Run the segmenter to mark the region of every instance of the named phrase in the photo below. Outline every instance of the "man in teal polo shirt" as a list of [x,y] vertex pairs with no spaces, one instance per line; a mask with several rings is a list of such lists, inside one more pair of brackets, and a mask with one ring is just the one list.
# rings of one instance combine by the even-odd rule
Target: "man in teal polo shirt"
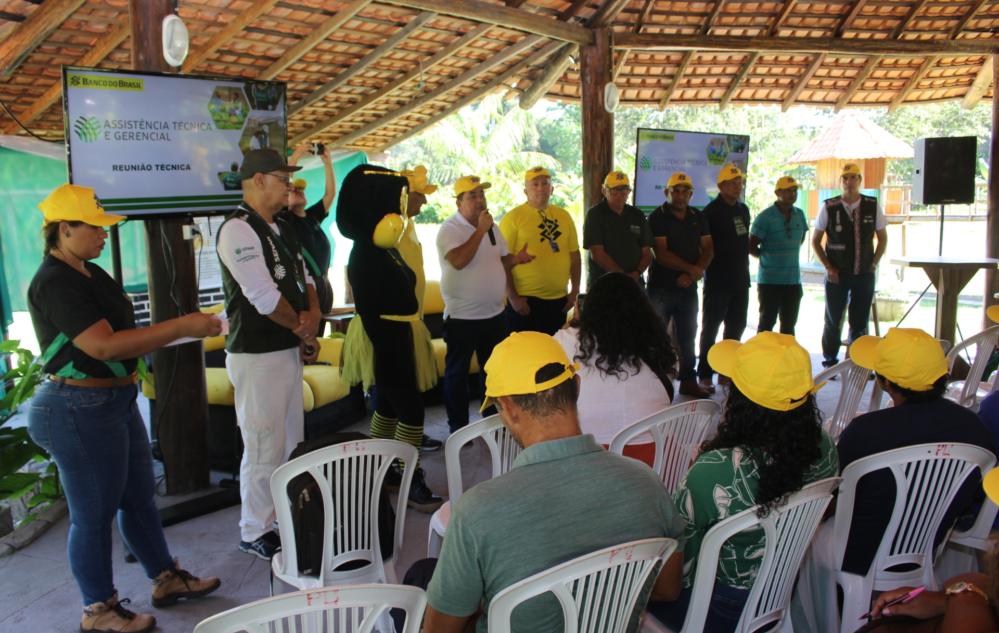
[[602,189],[604,200],[590,208],[584,216],[584,248],[590,252],[587,258],[587,279],[589,285],[606,272],[620,271],[630,275],[639,282],[643,281],[643,274],[652,261],[653,236],[645,214],[635,207],[626,203],[632,190],[627,174],[613,170],[605,179]]
[[[424,626],[426,633],[459,632],[481,611],[477,624],[477,633],[486,633],[490,601],[502,590],[519,581],[567,561],[604,548],[645,538],[675,538],[680,544],[640,600],[636,611],[641,612],[650,594],[657,600],[674,601],[680,590],[685,524],[656,474],[641,462],[607,452],[589,435],[581,435],[576,409],[579,386],[575,365],[551,336],[535,332],[514,333],[495,348],[486,365],[487,381],[484,408],[495,403],[503,423],[523,449],[508,473],[473,487],[461,497],[452,510],[440,558],[428,587],[428,604]],[[563,631],[562,610],[552,593],[528,601],[513,612],[512,630],[540,633]]]
[[803,295],[799,259],[800,249],[808,233],[808,223],[803,211],[793,205],[797,200],[797,183],[793,177],[782,177],[777,181],[775,193],[777,197],[775,204],[761,212],[754,220],[750,232],[750,254],[760,260],[758,276],[759,322],[757,332],[772,331],[779,316],[780,322],[780,333],[794,336],[800,301]]

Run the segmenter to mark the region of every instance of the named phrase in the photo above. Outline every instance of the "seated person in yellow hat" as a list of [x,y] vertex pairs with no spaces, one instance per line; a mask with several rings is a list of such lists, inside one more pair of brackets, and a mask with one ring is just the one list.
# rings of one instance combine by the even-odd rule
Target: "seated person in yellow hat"
[[[690,601],[698,554],[705,535],[716,523],[757,505],[763,517],[786,502],[787,496],[816,481],[837,476],[839,464],[834,443],[821,427],[821,417],[816,401],[809,354],[790,336],[764,331],[743,344],[735,340],[725,340],[711,347],[708,359],[716,372],[733,380],[716,437],[702,445],[701,453],[674,494],[674,503],[687,523],[683,587],[679,599],[671,603],[650,601],[647,611],[675,632],[682,628]],[[763,528],[742,531],[725,544],[716,575],[716,582],[704,631],[708,633],[734,632],[763,559],[755,554],[767,545]]]
[[[486,633],[491,598],[514,583],[575,558],[617,544],[649,538],[672,538],[680,542],[676,552],[666,561],[651,592],[657,600],[673,600],[679,592],[684,542],[684,525],[661,481],[651,469],[637,461],[605,451],[592,436],[581,434],[575,407],[580,387],[575,373],[578,368],[552,337],[536,332],[515,333],[496,346],[485,367],[487,375],[485,408],[495,404],[503,423],[523,449],[509,472],[471,488],[454,506],[440,557],[427,590],[428,601],[425,632],[460,631],[478,615],[477,632]],[[553,595],[546,594],[525,602],[512,613],[512,630],[536,633],[564,631],[562,611]],[[637,615],[629,630],[637,630]]]

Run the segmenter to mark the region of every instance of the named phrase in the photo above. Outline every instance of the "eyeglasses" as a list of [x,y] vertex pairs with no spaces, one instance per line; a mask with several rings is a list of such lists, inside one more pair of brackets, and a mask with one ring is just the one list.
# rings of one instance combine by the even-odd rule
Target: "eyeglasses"
[[264,175],[268,175],[276,178],[282,181],[286,187],[288,186],[291,181],[291,177],[287,176],[281,176],[274,174],[265,172]]
[[620,194],[628,194],[632,192],[632,188],[628,187],[620,187],[618,188],[614,188],[610,189],[610,192]]

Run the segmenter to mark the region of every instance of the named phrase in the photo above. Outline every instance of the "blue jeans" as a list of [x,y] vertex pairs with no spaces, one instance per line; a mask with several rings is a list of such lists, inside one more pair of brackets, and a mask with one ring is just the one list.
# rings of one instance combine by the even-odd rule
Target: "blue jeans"
[[[473,354],[477,357],[479,369],[480,398],[484,399],[486,374],[484,369],[494,347],[505,339],[508,335],[506,315],[504,311],[492,318],[479,320],[446,319],[443,329],[443,338],[446,344],[445,371],[443,389],[449,428],[452,433],[469,424],[469,400],[468,377],[470,365]],[[490,406],[482,415],[487,416],[495,414],[495,408]]]
[[691,289],[680,291],[673,291],[656,288],[648,288],[647,293],[653,305],[666,322],[674,321],[675,344],[678,349],[680,357],[680,370],[678,378],[680,382],[690,382],[696,380],[694,341],[696,335],[697,325],[698,300],[696,289]]
[[702,326],[699,344],[700,355],[697,372],[698,379],[711,380],[714,373],[708,361],[708,351],[716,342],[719,329],[724,322],[723,339],[740,340],[746,327],[749,299],[749,288],[738,290],[710,289],[704,288],[703,293]]
[[120,531],[128,548],[138,559],[150,580],[175,567],[165,540],[159,513],[154,501],[155,484],[148,436],[136,403],[137,386],[133,385],[116,389],[75,387],[46,380],[38,386],[31,403],[28,418],[28,431],[33,440],[51,454],[57,465],[69,507],[71,524],[67,547],[70,566],[82,594],[84,605],[108,601],[115,593],[112,568],[112,523],[117,513]]
[[[703,633],[731,633],[735,631],[749,596],[749,591],[729,586],[715,582]],[[682,589],[677,601],[671,602],[648,602],[647,611],[663,624],[674,631],[682,630],[691,599],[692,588]]]
[[849,340],[851,344],[858,338],[867,334],[867,329],[875,292],[875,282],[874,273],[847,274],[840,272],[839,283],[833,283],[826,279],[825,284],[825,316],[822,343],[824,360],[823,367],[831,367],[838,363],[838,355],[841,344],[843,317],[847,315],[849,326]]

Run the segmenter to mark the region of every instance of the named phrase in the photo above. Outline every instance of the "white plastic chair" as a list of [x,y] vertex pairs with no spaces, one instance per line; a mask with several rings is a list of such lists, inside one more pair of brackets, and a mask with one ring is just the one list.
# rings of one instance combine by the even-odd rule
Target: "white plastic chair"
[[637,541],[603,549],[562,564],[523,580],[499,592],[490,603],[488,611],[488,629],[490,633],[511,633],[511,613],[520,604],[536,596],[550,592],[558,599],[563,613],[566,633],[625,633],[636,609],[645,606],[637,604],[648,578],[678,546],[674,539],[658,538]]
[[609,445],[609,452],[623,454],[624,446],[635,437],[649,431],[655,439],[656,452],[653,469],[658,473],[668,492],[672,494],[684,477],[694,460],[713,419],[717,416],[721,409],[719,403],[709,400],[698,400],[671,406],[625,428],[616,434]]
[[[934,540],[945,513],[963,483],[978,468],[984,475],[996,462],[994,454],[977,446],[945,443],[941,444],[925,444],[879,453],[852,463],[843,471],[833,530],[833,559],[837,582],[843,587],[844,601],[840,633],[854,633],[861,615],[870,610],[872,591],[885,591],[905,586],[923,585],[932,590],[938,588],[933,574]],[[865,474],[888,468],[895,478],[896,498],[891,519],[867,577],[841,571],[852,520],[857,483]],[[907,564],[916,565],[911,571],[894,571],[890,568]]]
[[863,392],[867,385],[872,372],[857,365],[851,360],[847,359],[830,368],[826,369],[815,376],[814,383],[818,385],[830,380],[835,376],[842,376],[840,394],[834,414],[827,420],[823,426],[834,442],[838,440],[839,436],[857,414]]
[[986,498],[972,527],[963,532],[953,532],[950,539],[951,543],[985,551],[989,550],[988,542],[996,516],[999,511],[999,507],[991,499]]
[[994,390],[999,376],[999,371],[994,372],[992,378],[989,382],[982,382],[982,377],[987,363],[996,347],[999,336],[999,326],[993,326],[961,342],[952,348],[947,355],[950,370],[953,371],[955,361],[961,352],[973,346],[978,346],[967,377],[963,380],[955,381],[949,384],[945,397],[977,412],[980,400]]
[[356,585],[332,589],[326,588],[290,593],[246,604],[205,619],[195,627],[194,633],[234,633],[244,631],[252,633],[271,633],[275,631],[293,631],[306,632],[337,631],[359,633],[371,633],[380,616],[387,615],[389,609],[396,608],[405,610],[407,615],[404,627],[399,633],[419,633],[427,601],[425,592],[418,587],[379,585]]
[[460,457],[460,451],[463,446],[478,437],[483,439],[490,451],[492,466],[492,479],[511,470],[514,461],[522,449],[513,438],[503,425],[498,415],[493,415],[459,429],[448,438],[445,445],[445,458],[449,498],[431,517],[428,539],[428,557],[433,558],[439,557],[451,510],[463,493]]
[[[714,525],[705,536],[699,553],[689,610],[680,633],[692,633],[702,631],[705,625],[717,573],[717,566],[722,546],[734,535],[744,530],[758,526],[765,530],[767,544],[759,571],[736,629],[736,633],[747,633],[765,628],[772,622],[778,623],[772,630],[776,631],[782,621],[789,622],[789,607],[800,564],[836,488],[842,480],[838,478],[828,478],[811,484],[790,496],[787,503],[763,519],[757,518],[755,506]],[[673,633],[652,616],[646,613],[642,628],[643,633]]]
[[[406,512],[406,496],[400,494],[395,507],[396,517],[392,559],[382,560],[378,526],[378,508],[384,477],[393,460],[398,459],[407,465],[416,463],[417,448],[394,440],[365,440],[329,446],[304,455],[278,468],[271,477],[270,485],[279,524],[286,528],[282,533],[282,548],[271,560],[271,593],[274,593],[273,576],[302,591],[344,584],[378,583],[397,584],[394,562],[401,552]],[[323,558],[318,576],[308,576],[301,574],[297,564],[297,549],[292,529],[291,500],[287,493],[287,486],[294,477],[306,472],[311,473],[320,489],[325,510]],[[333,571],[338,567],[353,560],[369,563],[357,569],[346,571]],[[400,490],[408,490],[412,480],[413,468],[405,468]]]

